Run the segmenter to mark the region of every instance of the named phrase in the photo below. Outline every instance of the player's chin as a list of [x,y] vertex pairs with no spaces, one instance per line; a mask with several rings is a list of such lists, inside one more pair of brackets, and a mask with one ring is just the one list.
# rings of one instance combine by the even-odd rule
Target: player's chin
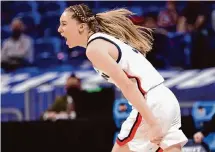
[[79,46],[73,43],[72,45],[72,43],[67,45],[69,46],[67,47],[72,48]]
[[67,44],[68,48],[73,48],[73,45],[69,44]]

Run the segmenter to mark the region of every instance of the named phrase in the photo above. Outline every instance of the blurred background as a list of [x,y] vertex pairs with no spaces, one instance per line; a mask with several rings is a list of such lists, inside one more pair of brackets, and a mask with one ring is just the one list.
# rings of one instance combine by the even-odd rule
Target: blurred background
[[[34,150],[45,151],[49,150],[56,151],[95,151],[110,152],[122,122],[126,119],[131,109],[124,97],[116,87],[108,83],[101,77],[95,73],[90,63],[85,56],[85,49],[80,47],[69,49],[65,44],[65,40],[61,38],[57,31],[59,24],[59,17],[66,7],[74,4],[85,3],[96,13],[119,7],[126,7],[136,14],[130,18],[135,24],[153,29],[154,42],[152,51],[147,55],[147,59],[156,67],[165,79],[165,83],[175,94],[180,102],[182,117],[182,129],[190,140],[183,150],[188,151],[215,151],[215,134],[213,133],[215,126],[212,126],[215,122],[212,118],[215,114],[215,2],[175,1],[99,1],[88,1],[84,2],[66,1],[1,1],[1,111],[2,133],[2,151],[30,151]],[[205,136],[201,141],[192,138],[200,130]]]

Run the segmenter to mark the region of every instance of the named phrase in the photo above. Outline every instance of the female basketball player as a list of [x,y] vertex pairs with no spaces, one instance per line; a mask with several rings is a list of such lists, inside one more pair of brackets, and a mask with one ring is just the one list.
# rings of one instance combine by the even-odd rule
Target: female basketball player
[[92,63],[97,72],[106,79],[119,87],[124,95],[133,106],[133,109],[130,115],[122,126],[115,145],[114,146],[112,152],[152,152],[156,151],[175,152],[181,151],[182,146],[187,142],[187,138],[179,128],[181,127],[180,108],[177,100],[171,91],[162,84],[164,80],[161,76],[147,60],[144,56],[151,50],[151,36],[142,30],[148,30],[134,25],[128,17],[133,13],[125,9],[119,9],[93,15],[90,9],[84,4],[77,5],[71,6],[64,11],[60,19],[60,25],[58,29],[59,33],[66,39],[66,44],[71,48],[77,46],[81,46],[86,48],[86,55]]

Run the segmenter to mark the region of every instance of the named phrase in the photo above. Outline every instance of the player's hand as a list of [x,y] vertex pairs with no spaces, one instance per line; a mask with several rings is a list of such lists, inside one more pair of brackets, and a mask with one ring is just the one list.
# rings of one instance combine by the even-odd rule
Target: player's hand
[[47,117],[50,118],[55,118],[57,114],[56,112],[47,112]]
[[163,138],[164,134],[160,125],[158,124],[153,124],[155,125],[151,125],[149,129],[148,136],[150,140],[150,142],[154,143],[155,144],[159,145],[161,141]]
[[56,112],[48,111],[50,112],[45,112],[45,114],[43,116],[44,120],[55,120],[56,118],[57,113]]
[[195,133],[193,137],[196,144],[197,143],[201,143],[203,141],[204,135],[200,132],[196,132],[198,133]]

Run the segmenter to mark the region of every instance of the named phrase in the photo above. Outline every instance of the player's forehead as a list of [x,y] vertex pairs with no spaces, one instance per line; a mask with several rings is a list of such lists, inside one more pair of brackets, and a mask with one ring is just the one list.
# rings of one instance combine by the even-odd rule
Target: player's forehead
[[72,15],[73,13],[68,11],[64,11],[61,16],[60,18],[60,22],[67,22],[72,19]]

